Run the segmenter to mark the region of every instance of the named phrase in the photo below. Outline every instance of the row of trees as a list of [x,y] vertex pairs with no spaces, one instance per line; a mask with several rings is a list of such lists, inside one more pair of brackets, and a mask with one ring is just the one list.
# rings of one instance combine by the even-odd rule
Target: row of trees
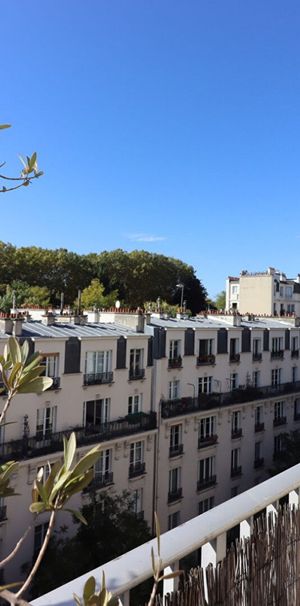
[[133,251],[129,253],[120,249],[82,255],[63,249],[45,249],[38,247],[19,247],[0,241],[0,295],[5,296],[8,284],[10,286],[21,277],[28,287],[42,287],[48,289],[50,302],[58,305],[60,301],[60,293],[64,292],[65,304],[73,305],[79,289],[83,290],[91,284],[92,280],[97,278],[104,287],[104,295],[117,296],[126,305],[132,307],[143,306],[145,301],[156,301],[158,297],[170,304],[180,305],[181,289],[175,286],[179,283],[184,284],[184,298],[187,307],[193,314],[206,308],[206,291],[200,280],[196,276],[194,268],[177,259],[145,251]]

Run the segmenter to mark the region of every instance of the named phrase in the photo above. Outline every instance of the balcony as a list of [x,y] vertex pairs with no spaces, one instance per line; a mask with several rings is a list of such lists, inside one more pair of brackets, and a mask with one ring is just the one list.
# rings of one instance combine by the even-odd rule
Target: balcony
[[253,362],[261,362],[262,360],[262,353],[253,353],[252,358]]
[[237,428],[239,429],[232,429],[231,433],[231,437],[232,439],[236,439],[241,438],[243,434],[242,432],[242,428]]
[[5,522],[3,521],[7,520],[7,508],[4,504],[3,506],[0,506],[0,522]]
[[161,414],[163,418],[173,417],[198,412],[205,411],[216,408],[258,400],[275,397],[284,394],[300,393],[300,380],[294,382],[284,383],[277,385],[270,385],[257,388],[249,386],[236,389],[229,392],[219,393],[200,393],[196,398],[188,397],[161,401]]
[[84,427],[78,427],[68,428],[60,432],[50,432],[43,436],[41,433],[31,437],[23,437],[22,439],[0,444],[0,456],[4,462],[13,459],[18,460],[31,458],[59,451],[63,451],[63,436],[69,436],[72,431],[75,432],[78,446],[100,442],[108,441],[116,438],[128,436],[147,431],[156,429],[156,413],[152,412],[132,415],[99,425],[91,425]]
[[270,356],[271,360],[278,359],[283,359],[284,357],[284,351],[282,350],[278,350],[280,351],[272,351]]
[[264,423],[262,422],[260,423],[256,423],[254,429],[254,430],[256,433],[264,431],[265,427],[264,428]]
[[169,456],[170,458],[180,456],[183,454],[183,444],[177,444],[179,445],[174,445],[170,446],[169,451]]
[[218,436],[214,434],[212,435],[211,435],[204,437],[198,439],[198,449],[199,449],[211,446],[216,444],[218,439]]
[[281,417],[274,418],[273,422],[273,426],[275,427],[279,426],[284,425],[287,423],[287,419],[286,416],[279,416]]
[[182,497],[182,488],[177,488],[176,490],[170,491],[169,490],[168,497],[168,503],[172,503],[181,499]]
[[[224,556],[224,544],[226,544],[226,534],[232,527],[234,510],[235,514],[234,523],[240,525],[240,537],[246,537],[248,528],[251,535],[252,529],[252,520],[260,509],[267,507],[268,511],[272,511],[272,504],[278,501],[283,495],[289,495],[293,499],[299,487],[300,468],[299,464],[218,505],[212,509],[187,521],[173,530],[162,534],[160,538],[163,570],[202,547],[202,565],[206,565],[210,562],[214,567]],[[127,553],[97,568],[97,578],[101,578],[104,570],[108,590],[117,596],[124,594],[124,603],[129,603],[129,591],[146,579],[151,579],[153,574],[150,554],[152,547],[157,554],[157,541],[155,537],[150,541]],[[47,606],[51,603],[55,606],[71,603],[73,592],[82,597],[83,593],[83,587],[88,578],[96,574],[94,569],[71,581],[32,601],[32,606]],[[173,588],[168,578],[163,584],[163,594],[170,592]],[[298,603],[299,593],[296,586],[295,603]],[[255,588],[255,578],[251,581]],[[208,544],[208,528],[210,542]],[[273,592],[274,585],[270,584]]]
[[135,478],[139,476],[143,475],[146,473],[145,468],[145,463],[143,462],[139,462],[135,463],[131,463],[129,467],[129,477],[130,479]]
[[84,490],[84,492],[88,492],[99,489],[104,488],[112,484],[113,484],[113,472],[103,472],[105,473],[97,474],[92,481]]
[[168,359],[168,368],[171,369],[177,369],[182,368],[182,360],[181,356],[179,356],[177,357]]
[[136,380],[141,380],[145,378],[145,369],[135,368],[129,370],[129,381]]
[[109,371],[110,372],[98,373],[92,373],[84,374],[84,380],[83,384],[86,386],[89,385],[108,384],[113,382],[113,372]]
[[213,486],[216,484],[216,475],[213,475],[207,478],[200,478],[197,483],[197,491],[201,491]]
[[211,354],[202,354],[197,357],[197,366],[210,365],[214,365],[215,363],[215,355]]
[[50,386],[49,390],[56,390],[60,389],[60,377],[49,377],[52,378],[52,382],[53,380],[51,387]]
[[239,363],[240,361],[240,354],[238,353],[231,353],[229,359],[230,363]]
[[298,359],[299,357],[299,349],[294,349],[296,350],[292,350],[291,353],[291,358],[293,358]]
[[232,468],[231,469],[231,478],[233,478],[238,477],[242,475],[242,466],[236,466]]
[[262,457],[258,458],[257,457],[254,461],[254,468],[256,469],[260,468],[264,466],[264,458]]

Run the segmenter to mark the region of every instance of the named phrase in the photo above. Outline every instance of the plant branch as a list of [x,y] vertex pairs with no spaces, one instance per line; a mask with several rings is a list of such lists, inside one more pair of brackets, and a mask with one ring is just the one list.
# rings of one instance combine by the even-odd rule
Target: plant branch
[[16,595],[8,590],[3,590],[1,591],[0,592],[0,597],[2,597],[10,603],[10,605],[15,606],[30,606],[30,604],[22,599],[17,598]]
[[29,184],[31,181],[31,179],[25,178],[22,183],[13,187],[5,188],[0,189],[0,193],[6,193],[10,191],[16,190],[25,185],[29,185]]
[[0,415],[0,425],[2,424],[6,413],[13,397],[15,396],[14,392],[10,392],[8,395],[8,396],[2,411]]
[[151,593],[149,601],[147,606],[153,606],[157,590],[158,585],[158,581],[156,580],[154,580],[154,582]]
[[29,526],[26,530],[22,537],[21,537],[12,551],[7,557],[0,562],[0,569],[4,567],[9,561],[11,561],[16,554],[26,538],[30,531],[32,527],[33,526]]
[[37,571],[45,554],[50,538],[54,525],[56,510],[54,509],[51,514],[47,531],[42,545],[36,560],[32,568],[30,573],[22,586],[19,591],[15,594],[18,599],[29,586],[33,579],[33,578]]

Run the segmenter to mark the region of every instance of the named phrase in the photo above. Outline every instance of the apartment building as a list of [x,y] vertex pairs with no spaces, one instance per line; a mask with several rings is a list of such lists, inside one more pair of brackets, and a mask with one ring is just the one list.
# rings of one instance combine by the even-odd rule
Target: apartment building
[[[104,313],[91,316],[89,323],[82,317],[46,315],[41,321],[0,319],[0,351],[12,331],[29,343],[31,351],[40,351],[43,356],[46,374],[54,379],[52,389],[40,395],[23,395],[16,398],[5,421],[15,421],[2,429],[0,446],[1,460],[19,460],[20,467],[12,482],[21,496],[0,503],[0,557],[8,554],[32,519],[28,510],[33,480],[39,467],[58,458],[63,451],[62,433],[76,432],[79,452],[83,453],[94,444],[102,443],[102,454],[95,468],[94,489],[119,492],[125,489],[132,492],[136,505],[136,512],[152,524],[154,509],[158,514],[163,532],[264,480],[283,446],[282,434],[300,426],[299,321],[295,318],[260,318],[231,315],[172,319],[158,315]],[[47,524],[47,514],[41,514],[24,548],[7,569],[6,578],[19,578],[21,565],[30,559],[42,540]],[[62,513],[57,520],[58,527],[65,523],[71,528],[70,515]],[[86,495],[76,496],[73,507],[79,507]]]
[[242,271],[239,277],[228,277],[226,281],[226,311],[238,311],[242,314],[251,313],[267,315],[283,316],[289,314],[295,314],[300,317],[300,274],[295,278],[287,278],[285,274],[273,268],[269,267],[266,272],[251,273],[247,271]]

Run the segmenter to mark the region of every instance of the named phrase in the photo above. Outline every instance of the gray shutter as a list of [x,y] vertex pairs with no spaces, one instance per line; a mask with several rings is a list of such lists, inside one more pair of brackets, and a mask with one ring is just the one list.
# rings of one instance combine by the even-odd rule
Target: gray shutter
[[217,341],[217,353],[220,354],[224,354],[228,353],[228,333],[226,329],[222,328],[218,330]]
[[148,344],[147,361],[147,366],[153,366],[153,337],[151,336],[148,340]]
[[265,351],[269,351],[269,331],[268,329],[264,329],[263,340],[263,350]]
[[76,337],[70,337],[65,344],[65,374],[78,373],[80,372],[81,343],[81,341]]
[[250,352],[251,350],[251,335],[250,330],[248,327],[244,327],[242,333],[242,352]]
[[127,343],[126,339],[122,336],[118,338],[117,345],[117,361],[116,368],[118,369],[122,369],[126,368],[126,351]]
[[159,327],[155,327],[154,330],[153,351],[153,358],[155,359],[159,359],[163,357],[165,357],[166,347],[166,332],[164,328]]
[[290,331],[291,330],[287,329],[285,331],[285,349],[288,350],[290,349]]
[[185,330],[184,353],[185,356],[193,356],[194,354],[195,340],[195,333],[193,329],[194,328],[189,328]]

